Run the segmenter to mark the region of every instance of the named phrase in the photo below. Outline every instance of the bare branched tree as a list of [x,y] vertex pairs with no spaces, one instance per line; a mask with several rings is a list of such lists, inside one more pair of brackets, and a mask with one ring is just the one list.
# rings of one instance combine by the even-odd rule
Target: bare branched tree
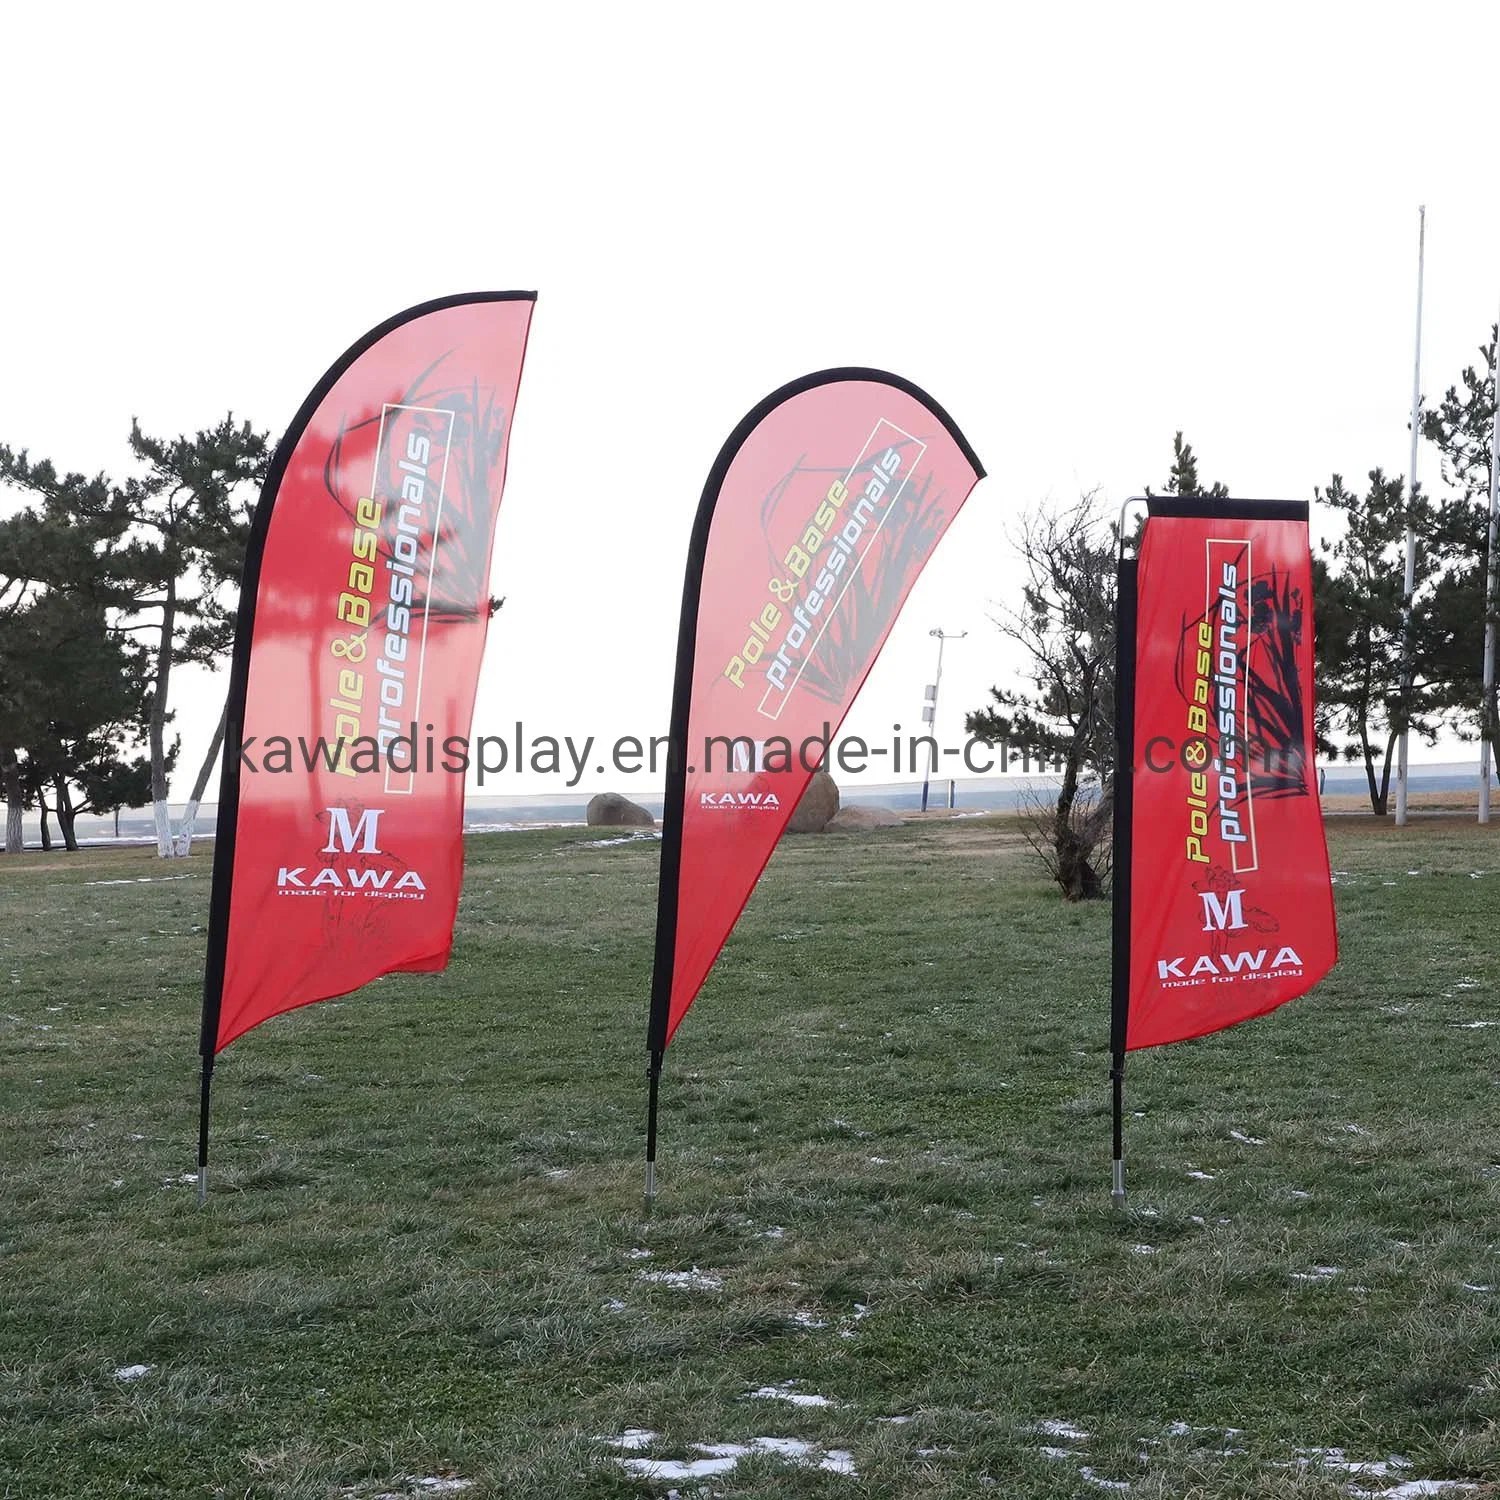
[[1025,652],[1027,686],[1019,689],[991,688],[992,704],[967,716],[967,730],[985,743],[1007,742],[1012,751],[1030,752],[1062,767],[1056,797],[1033,793],[1022,804],[1023,825],[1029,842],[1068,901],[1094,899],[1106,894],[1110,867],[1113,773],[1116,540],[1093,494],[1067,509],[1053,514],[1039,509],[1025,516],[1014,542],[1027,572],[1019,607],[1002,609],[994,618],[999,630]]

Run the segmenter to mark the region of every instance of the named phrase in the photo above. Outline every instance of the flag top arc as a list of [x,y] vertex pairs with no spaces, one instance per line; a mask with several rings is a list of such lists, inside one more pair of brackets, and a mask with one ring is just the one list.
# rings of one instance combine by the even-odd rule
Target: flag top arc
[[[315,384],[279,443],[252,518],[237,615],[218,810],[200,1051],[206,1059],[270,1015],[349,992],[384,972],[435,970],[446,963],[461,874],[462,776],[415,767],[403,778],[389,728],[399,706],[445,735],[468,736],[486,628],[489,565],[534,291],[485,291],[434,298],[389,317],[356,340]],[[246,742],[287,739],[292,764],[273,769]],[[368,740],[383,755],[382,768],[354,761],[346,747]],[[380,691],[399,677],[402,692]]]
[[[948,412],[919,386],[885,370],[853,366],[822,370],[787,383],[757,404],[732,431],[710,471],[694,521],[686,566],[670,729],[674,755],[668,771],[648,1051],[663,1053],[733,926],[812,774],[819,752],[807,739],[836,734],[924,563],[984,471],[973,449]],[[783,744],[791,747],[790,765],[778,756]],[[723,761],[711,762],[714,741]]]

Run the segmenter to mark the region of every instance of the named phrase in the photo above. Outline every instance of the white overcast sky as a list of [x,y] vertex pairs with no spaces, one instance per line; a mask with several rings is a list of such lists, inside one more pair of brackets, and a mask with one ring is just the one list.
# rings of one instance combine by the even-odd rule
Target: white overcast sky
[[[665,730],[687,532],[708,467],[734,423],[763,395],[796,375],[835,364],[879,365],[917,381],[950,410],[990,470],[927,568],[846,727],[878,738],[917,719],[939,628],[971,634],[946,652],[940,727],[950,742],[1006,666],[989,614],[1016,586],[1006,531],[1023,508],[1097,488],[1112,504],[1165,479],[1173,431],[1184,429],[1203,467],[1241,496],[1306,497],[1333,472],[1406,471],[1419,203],[1429,211],[1422,389],[1436,397],[1473,358],[1500,304],[1500,7],[1490,5],[1032,5],[904,3],[318,5],[13,7],[3,21],[4,256],[0,438],[73,469],[122,471],[130,416],[160,434],[196,429],[231,409],[280,434],[325,368],[373,323],[428,297],[489,287],[538,290],[492,577],[509,602],[492,627],[475,728],[608,737]],[[218,706],[202,680],[181,707],[184,791]],[[560,781],[504,779],[486,790],[562,790]]]

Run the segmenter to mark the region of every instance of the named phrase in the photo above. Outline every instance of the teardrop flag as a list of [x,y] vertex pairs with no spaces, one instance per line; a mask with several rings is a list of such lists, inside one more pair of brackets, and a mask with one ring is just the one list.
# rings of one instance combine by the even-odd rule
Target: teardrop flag
[[206,1161],[209,1082],[215,1053],[275,1014],[349,992],[386,972],[439,970],[447,963],[462,876],[462,814],[468,737],[490,609],[489,565],[534,292],[497,292],[450,297],[411,308],[370,331],[339,359],[310,394],[279,446],[254,516],[241,589],[219,799],[201,1041],[203,1063],[200,1174]]
[[648,1195],[654,1191],[656,1100],[663,1054],[709,972],[805,789],[826,755],[919,573],[983,471],[970,445],[945,411],[915,385],[878,369],[842,368],[805,376],[773,393],[746,416],[724,445],[704,488],[689,548],[674,693],[649,1027]]
[[1123,561],[1120,581],[1113,1003],[1112,1044],[1116,1108],[1116,1197],[1124,1196],[1119,1121],[1120,1081],[1125,1051],[1191,1039],[1263,1014],[1312,989],[1337,961],[1337,939],[1331,881],[1316,779],[1313,716],[1313,592],[1306,502],[1242,501],[1195,496],[1150,498],[1136,561]]

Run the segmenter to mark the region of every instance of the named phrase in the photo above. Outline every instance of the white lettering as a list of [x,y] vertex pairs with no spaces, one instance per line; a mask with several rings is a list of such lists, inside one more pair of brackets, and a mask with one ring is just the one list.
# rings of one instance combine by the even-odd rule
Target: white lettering
[[321,852],[328,854],[337,853],[336,840],[346,855],[356,852],[365,853],[380,853],[377,843],[378,820],[384,809],[367,809],[359,815],[358,821],[352,824],[348,809],[339,807],[328,808],[329,820],[328,841]]

